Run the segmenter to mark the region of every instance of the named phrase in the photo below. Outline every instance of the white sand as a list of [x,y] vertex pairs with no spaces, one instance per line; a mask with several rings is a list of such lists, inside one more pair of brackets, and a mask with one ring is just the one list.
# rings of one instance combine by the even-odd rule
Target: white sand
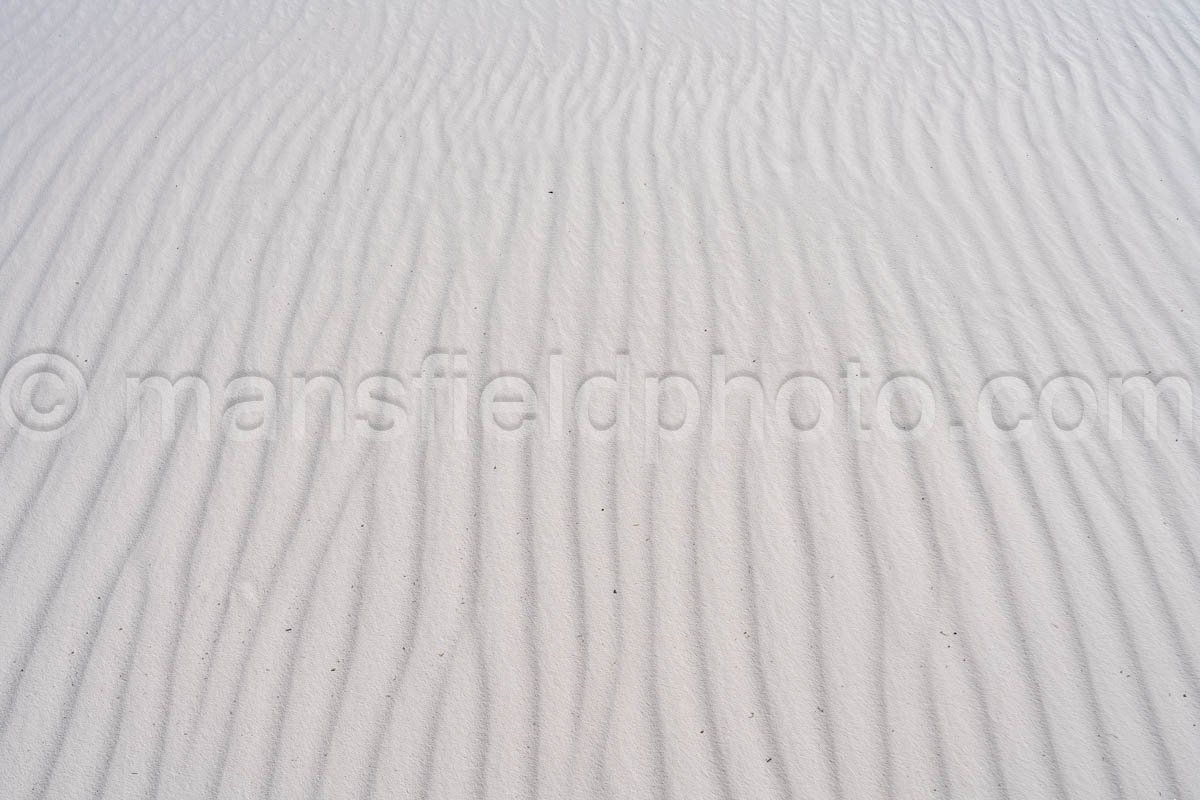
[[[1163,401],[1159,435],[1113,438],[1100,423],[1065,442],[1042,416],[1022,441],[996,441],[977,426],[976,397],[990,377],[1013,374],[1035,389],[1064,372],[1085,378],[1102,397],[1108,374],[1190,378],[1200,363],[1200,12],[1192,2],[900,2],[589,5],[538,0],[515,8],[456,2],[8,2],[0,16],[0,373],[26,414],[57,414],[61,380],[23,381],[31,354],[58,354],[87,380],[88,406],[59,437],[32,437],[0,419],[0,795],[7,798],[921,798],[1200,798],[1200,447],[1178,431],[1178,403]],[[176,436],[129,434],[125,378],[195,375],[210,383],[218,419],[230,378],[255,373],[287,393],[294,374],[338,376],[352,401],[360,378],[385,371],[404,381],[411,413],[422,359],[431,352],[459,352],[468,424],[460,440],[410,428],[392,441],[287,434],[292,412],[281,405],[274,440],[235,442],[220,425],[204,440],[183,403]],[[687,376],[705,408],[697,426],[647,452],[640,435],[599,442],[566,413],[560,440],[545,433],[587,375],[621,373],[627,362],[637,423],[645,374]],[[841,415],[848,363],[864,371],[867,434],[855,438],[840,415],[814,440],[798,440],[771,415],[776,388],[801,372],[824,380]],[[916,441],[894,441],[873,408],[882,381],[902,372],[933,387],[935,427]],[[481,422],[474,404],[490,376],[523,376],[540,396],[526,435],[504,440]],[[730,393],[725,441],[711,431],[711,356],[764,385],[772,428],[756,440],[745,385]],[[1003,425],[1035,409],[1016,394],[996,406]],[[892,415],[902,427],[916,423],[915,393],[901,393]],[[812,421],[811,391],[780,418]],[[590,419],[607,422],[613,394],[601,390]],[[682,395],[670,391],[661,418],[676,423]]]

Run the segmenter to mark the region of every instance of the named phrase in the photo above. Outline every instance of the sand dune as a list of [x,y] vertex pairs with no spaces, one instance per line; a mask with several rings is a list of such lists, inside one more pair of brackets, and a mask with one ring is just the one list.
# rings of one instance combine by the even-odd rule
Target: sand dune
[[[1200,796],[1200,469],[1188,388],[1200,349],[1200,12],[1190,3],[899,2],[696,4],[197,2],[8,2],[0,16],[0,559],[0,790],[5,797],[1191,798]],[[1108,382],[1148,377],[1157,425],[1133,402],[1117,436]],[[171,426],[155,376],[186,382]]]

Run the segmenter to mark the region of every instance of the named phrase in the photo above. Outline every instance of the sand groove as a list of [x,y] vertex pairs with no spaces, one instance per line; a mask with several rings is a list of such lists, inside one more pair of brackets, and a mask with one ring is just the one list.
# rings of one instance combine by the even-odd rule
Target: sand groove
[[[1100,393],[1109,374],[1190,377],[1200,358],[1200,104],[1200,15],[1189,3],[1106,1],[1097,6],[895,0],[707,6],[334,2],[323,0],[7,3],[0,38],[0,375],[30,353],[57,353],[76,365],[89,385],[90,416],[64,440],[35,442],[0,424],[0,779],[10,797],[531,797],[1125,798],[1200,797],[1200,444],[1180,435],[1165,402],[1158,437],[994,440],[971,428],[979,389],[993,376],[1085,376]],[[712,432],[706,404],[696,431],[648,456],[641,440],[588,436],[568,408],[564,437],[499,438],[473,429],[459,442],[411,430],[393,442],[319,432],[244,443],[182,427],[177,439],[129,436],[123,384],[128,376],[266,377],[285,390],[294,375],[358,378],[387,371],[409,384],[433,352],[459,353],[472,404],[490,377],[521,376],[536,386],[545,423],[548,377],[561,363],[567,396],[586,378],[630,371],[637,419],[645,374],[688,376],[707,405],[713,355],[768,389],[797,374],[821,376],[844,405],[847,364],[859,363],[875,386],[898,372],[934,387],[939,428],[921,441],[857,440],[840,423],[815,442],[753,432],[753,404],[731,391],[725,439]]]

